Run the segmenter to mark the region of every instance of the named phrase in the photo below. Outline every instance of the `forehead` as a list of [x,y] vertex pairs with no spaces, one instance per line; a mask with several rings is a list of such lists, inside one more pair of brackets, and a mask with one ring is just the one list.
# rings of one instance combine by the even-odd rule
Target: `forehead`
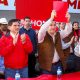
[[74,23],[74,25],[78,25],[78,23]]
[[13,22],[12,25],[15,26],[19,25],[19,22]]
[[30,21],[30,19],[26,18],[25,21]]
[[60,24],[66,24],[62,22],[61,22]]
[[49,26],[49,30],[50,29],[56,28],[56,26]]

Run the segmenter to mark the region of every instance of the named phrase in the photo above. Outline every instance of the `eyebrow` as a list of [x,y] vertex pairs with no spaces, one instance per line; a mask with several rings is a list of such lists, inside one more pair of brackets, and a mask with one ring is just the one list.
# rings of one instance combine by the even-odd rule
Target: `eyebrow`
[[15,26],[21,26],[19,25],[12,25]]

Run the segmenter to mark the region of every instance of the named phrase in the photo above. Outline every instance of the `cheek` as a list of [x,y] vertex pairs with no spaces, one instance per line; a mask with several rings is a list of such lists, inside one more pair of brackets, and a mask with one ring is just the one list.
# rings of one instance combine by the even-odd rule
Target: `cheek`
[[51,29],[50,32],[55,32],[55,30],[53,29]]
[[74,29],[78,29],[78,26],[74,26]]
[[55,31],[55,29],[52,29],[52,31]]
[[26,23],[28,22],[24,22],[24,25],[28,24]]
[[14,28],[11,30],[16,31],[16,29]]
[[54,31],[57,29],[55,28],[50,29],[53,31]]
[[8,28],[11,32],[13,30],[11,26],[10,28]]
[[14,29],[17,31],[19,31],[20,28],[18,27]]
[[29,22],[24,23],[27,24],[29,24]]

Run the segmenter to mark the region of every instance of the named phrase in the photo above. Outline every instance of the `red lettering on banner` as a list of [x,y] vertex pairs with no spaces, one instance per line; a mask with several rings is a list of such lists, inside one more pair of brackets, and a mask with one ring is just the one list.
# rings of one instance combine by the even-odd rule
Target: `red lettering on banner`
[[69,5],[72,6],[74,5],[74,9],[76,9],[77,4],[77,0],[74,0],[72,3],[71,0],[68,0],[68,7]]
[[78,2],[78,9],[80,9],[80,0]]
[[8,5],[8,1],[6,0],[0,0],[0,4]]

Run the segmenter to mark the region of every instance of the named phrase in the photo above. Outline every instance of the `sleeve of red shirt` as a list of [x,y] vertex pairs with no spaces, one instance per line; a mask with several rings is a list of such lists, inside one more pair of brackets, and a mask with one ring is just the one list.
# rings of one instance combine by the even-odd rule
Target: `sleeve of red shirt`
[[28,54],[32,52],[33,51],[33,47],[30,39],[28,35],[26,35],[26,41],[23,45],[23,47]]
[[7,55],[13,51],[14,46],[11,40],[7,46],[6,43],[6,37],[2,37],[0,40],[0,55],[4,56]]

